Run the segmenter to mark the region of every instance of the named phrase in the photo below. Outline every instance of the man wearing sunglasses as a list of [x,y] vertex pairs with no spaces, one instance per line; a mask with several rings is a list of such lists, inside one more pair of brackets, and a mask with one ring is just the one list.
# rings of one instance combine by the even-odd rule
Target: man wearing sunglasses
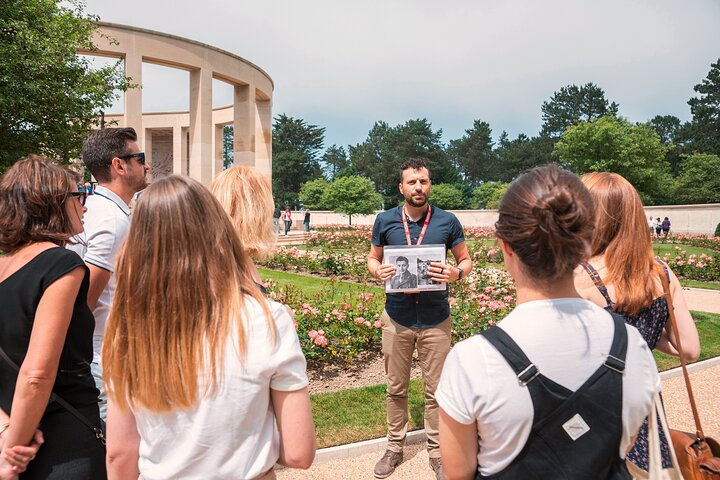
[[101,418],[105,419],[106,397],[102,388],[102,370],[99,361],[106,322],[115,291],[116,282],[114,271],[116,257],[127,236],[130,225],[130,202],[134,195],[146,187],[146,178],[149,168],[145,163],[145,154],[138,148],[136,131],[132,128],[107,128],[91,132],[83,145],[82,158],[85,165],[98,182],[93,195],[86,199],[87,212],[84,217],[85,235],[69,246],[82,257],[90,270],[90,284],[88,292],[88,304],[95,317],[93,375],[101,392]]

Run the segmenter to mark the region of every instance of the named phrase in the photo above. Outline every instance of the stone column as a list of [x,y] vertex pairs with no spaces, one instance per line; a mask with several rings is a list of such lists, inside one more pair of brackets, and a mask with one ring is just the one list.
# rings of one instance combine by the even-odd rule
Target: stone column
[[142,56],[135,52],[127,52],[124,57],[125,74],[131,78],[131,83],[139,85],[138,87],[129,89],[124,93],[124,109],[123,126],[134,128],[138,137],[137,142],[140,149],[145,151],[144,135],[142,119]]
[[147,179],[148,183],[152,182],[153,178],[153,172],[152,135],[152,129],[144,129],[144,148],[146,165],[150,165],[150,171],[148,172]]
[[256,104],[256,123],[255,146],[255,167],[270,178],[272,174],[272,100],[258,100]]
[[190,71],[190,146],[189,175],[207,186],[212,182],[213,148],[212,99],[212,71],[206,67]]
[[187,147],[185,143],[185,135],[182,126],[178,123],[173,126],[173,166],[172,170],[173,174],[182,174],[186,175],[187,173],[185,166],[185,152]]
[[224,150],[224,137],[223,133],[224,125],[220,124],[213,125],[214,134],[213,151],[213,178],[223,171],[224,162],[224,158],[223,154]]
[[233,123],[234,129],[234,165],[255,166],[255,127],[256,113],[255,90],[254,85],[236,85],[234,88],[234,109],[233,113],[234,119]]

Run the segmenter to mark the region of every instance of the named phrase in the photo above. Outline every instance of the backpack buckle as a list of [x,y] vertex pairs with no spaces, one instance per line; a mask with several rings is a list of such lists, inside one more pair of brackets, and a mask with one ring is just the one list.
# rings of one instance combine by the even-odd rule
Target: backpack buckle
[[525,386],[531,381],[537,377],[540,373],[536,366],[532,363],[517,375],[518,381],[521,386]]
[[606,360],[603,365],[609,369],[621,374],[624,374],[625,365],[625,361],[611,355],[608,355]]

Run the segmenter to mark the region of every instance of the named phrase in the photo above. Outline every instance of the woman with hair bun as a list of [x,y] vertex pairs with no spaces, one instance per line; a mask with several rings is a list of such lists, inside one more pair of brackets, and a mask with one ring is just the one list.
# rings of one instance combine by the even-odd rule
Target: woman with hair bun
[[[645,339],[650,349],[655,349],[678,357],[674,334],[669,323],[668,305],[664,295],[661,274],[668,279],[684,355],[688,361],[695,361],[700,353],[699,336],[685,300],[681,285],[671,270],[662,262],[654,257],[651,239],[646,224],[642,202],[635,188],[623,177],[615,173],[597,172],[583,176],[582,181],[593,198],[596,210],[595,226],[591,246],[591,258],[575,271],[575,286],[583,297],[609,311],[617,312],[623,315],[627,323],[636,327]],[[628,457],[631,462],[644,470],[648,471],[647,421],[641,429],[636,442]],[[671,467],[668,444],[661,431],[661,448],[664,468]]]
[[577,176],[552,165],[529,170],[511,184],[500,205],[496,233],[508,272],[513,276],[517,290],[517,307],[496,326],[456,345],[448,356],[436,394],[440,408],[440,442],[443,465],[448,479],[492,478],[497,479],[630,479],[623,457],[652,404],[653,395],[659,388],[659,377],[649,347],[636,329],[625,325],[624,320],[581,298],[574,286],[574,269],[589,257],[595,213],[591,196]]

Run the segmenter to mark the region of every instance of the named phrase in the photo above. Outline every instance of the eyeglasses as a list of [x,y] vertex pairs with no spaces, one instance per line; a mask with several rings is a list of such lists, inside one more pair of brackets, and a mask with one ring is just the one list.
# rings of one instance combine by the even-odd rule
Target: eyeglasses
[[80,204],[84,206],[85,205],[86,197],[84,192],[75,191],[73,192],[69,192],[69,196],[76,197],[80,203]]
[[140,153],[136,153],[118,156],[118,158],[120,158],[126,160],[130,159],[134,157],[138,158],[138,163],[141,165],[145,165],[145,153],[143,152],[138,152]]

